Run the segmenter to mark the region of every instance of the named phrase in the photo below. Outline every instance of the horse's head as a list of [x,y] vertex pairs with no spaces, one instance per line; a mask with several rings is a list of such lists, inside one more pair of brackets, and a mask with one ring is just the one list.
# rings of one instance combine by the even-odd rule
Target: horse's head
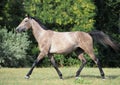
[[27,30],[31,28],[32,27],[31,22],[31,17],[27,16],[27,17],[23,19],[23,20],[18,26],[16,29],[17,32],[22,32]]

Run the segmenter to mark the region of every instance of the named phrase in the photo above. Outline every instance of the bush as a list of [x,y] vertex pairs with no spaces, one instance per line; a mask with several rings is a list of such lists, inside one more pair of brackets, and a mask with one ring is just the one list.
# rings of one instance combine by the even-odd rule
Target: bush
[[30,41],[28,41],[28,37],[27,34],[23,33],[22,34],[18,34],[11,32],[9,32],[5,29],[1,29],[0,32],[0,61],[1,65],[7,67],[5,66],[9,67],[13,67],[13,66],[17,67],[21,63],[18,61],[22,61],[20,60],[26,57],[26,51],[29,45]]

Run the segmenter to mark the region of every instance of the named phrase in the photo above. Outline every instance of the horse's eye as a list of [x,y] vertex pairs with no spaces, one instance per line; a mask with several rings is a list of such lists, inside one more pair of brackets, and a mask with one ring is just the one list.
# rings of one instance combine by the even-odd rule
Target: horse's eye
[[27,22],[27,20],[24,21]]

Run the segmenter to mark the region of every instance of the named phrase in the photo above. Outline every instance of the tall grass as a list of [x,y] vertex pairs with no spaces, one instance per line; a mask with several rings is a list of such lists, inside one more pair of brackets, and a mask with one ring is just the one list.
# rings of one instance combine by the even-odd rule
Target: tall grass
[[29,68],[1,68],[0,71],[0,85],[119,85],[120,83],[120,69],[118,68],[104,68],[104,70],[106,74],[107,79],[106,80],[102,80],[100,76],[100,74],[98,68],[84,68],[81,74],[81,77],[76,80],[74,76],[75,76],[76,70],[77,72],[78,67],[66,67],[60,68],[60,69],[63,74],[63,76],[64,80],[60,80],[56,72],[53,67],[52,69],[51,67],[49,68],[35,68],[32,75],[31,74],[31,78],[27,80],[28,79],[24,79],[25,74],[28,72]]

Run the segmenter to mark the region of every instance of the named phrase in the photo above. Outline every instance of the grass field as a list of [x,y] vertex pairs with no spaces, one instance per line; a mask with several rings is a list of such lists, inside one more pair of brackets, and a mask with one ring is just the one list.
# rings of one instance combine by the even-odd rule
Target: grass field
[[64,80],[60,80],[55,70],[53,70],[55,69],[51,67],[49,68],[35,68],[32,75],[31,74],[31,78],[27,80],[28,79],[24,79],[25,74],[28,72],[29,68],[1,68],[0,71],[0,85],[120,85],[120,68],[105,68],[103,69],[105,72],[107,78],[105,79],[107,80],[102,80],[100,76],[98,68],[84,68],[81,74],[81,77],[76,80],[74,76],[78,68],[79,67],[68,67],[70,68],[66,67],[60,68],[60,69],[63,74],[63,76]]

